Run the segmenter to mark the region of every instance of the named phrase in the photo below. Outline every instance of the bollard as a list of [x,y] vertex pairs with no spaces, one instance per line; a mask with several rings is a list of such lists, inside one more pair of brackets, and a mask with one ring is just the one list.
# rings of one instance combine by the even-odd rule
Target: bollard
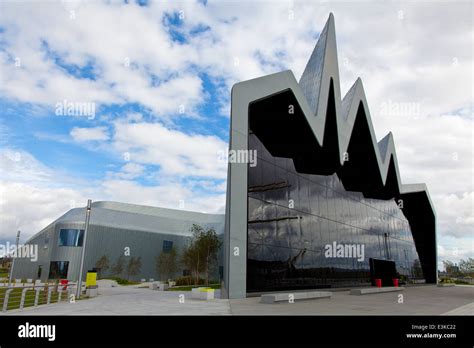
[[24,306],[25,299],[26,295],[26,292],[30,289],[28,288],[24,288],[22,291],[20,303],[20,305],[19,309],[22,310],[23,310]]
[[48,291],[47,304],[50,304],[51,300],[51,296],[53,289],[53,287],[49,287],[51,288],[48,288]]
[[5,293],[4,301],[3,306],[3,312],[6,312],[7,310],[9,297],[11,292],[14,290],[12,289],[8,289]]
[[39,294],[41,289],[40,288],[36,288],[38,289],[35,289],[35,296],[34,305],[35,307],[38,306],[39,298]]

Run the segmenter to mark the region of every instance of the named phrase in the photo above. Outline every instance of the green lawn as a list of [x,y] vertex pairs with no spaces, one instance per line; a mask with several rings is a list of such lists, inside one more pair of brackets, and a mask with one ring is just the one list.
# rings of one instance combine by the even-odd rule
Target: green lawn
[[[176,287],[168,288],[168,291],[190,291],[194,288],[200,287],[204,287],[204,285],[192,285],[188,286],[180,286]],[[213,289],[220,289],[221,285],[219,284],[211,284],[207,287],[209,287]]]
[[[10,294],[9,302],[8,305],[7,310],[17,309],[20,307],[20,303],[22,290],[23,289],[19,288],[13,290]],[[30,307],[34,305],[35,295],[35,291],[29,290],[26,294],[24,305],[24,307]],[[38,305],[45,304],[47,303],[47,292],[41,291],[39,296]],[[3,305],[5,296],[6,288],[2,287],[0,290],[0,312],[3,308]],[[58,294],[53,291],[51,295],[51,303],[56,303],[58,299]],[[67,294],[63,292],[62,296],[61,301],[67,300]]]

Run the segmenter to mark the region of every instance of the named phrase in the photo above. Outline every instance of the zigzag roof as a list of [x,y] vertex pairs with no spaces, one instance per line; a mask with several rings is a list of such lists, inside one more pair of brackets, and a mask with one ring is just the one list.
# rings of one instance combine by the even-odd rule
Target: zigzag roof
[[[334,15],[331,13],[323,29],[299,82],[296,82],[293,72],[289,70],[238,83],[233,88],[232,92],[233,98],[237,97],[245,99],[251,104],[285,90],[291,90],[295,98],[303,116],[312,133],[317,144],[314,152],[328,150],[338,150],[338,163],[330,172],[337,172],[348,190],[361,191],[365,196],[388,199],[412,193],[425,193],[434,214],[434,210],[425,184],[415,184],[405,185],[401,182],[393,134],[391,132],[377,142],[366,97],[361,78],[357,79],[343,98],[341,98]],[[349,153],[349,159],[353,152],[351,148],[351,141],[355,141],[355,135],[356,123],[365,123],[364,132],[369,134],[363,141],[370,142],[370,146],[361,150],[369,157],[373,156],[372,162],[376,164],[367,168],[367,162],[353,161],[344,162],[344,156]],[[374,187],[362,189],[353,188],[347,177],[351,175],[360,175],[360,171],[366,174],[370,174],[370,179]],[[297,167],[296,157],[272,149],[269,144],[269,151],[274,155],[282,157],[293,157]],[[335,122],[336,128],[336,134],[327,131],[329,121]],[[334,138],[336,138],[337,149],[328,149],[334,146]],[[334,112],[328,112],[332,100]],[[353,168],[358,166],[359,174],[355,174]],[[272,86],[273,91],[269,92],[268,85]],[[300,162],[309,162],[309,157]],[[360,146],[357,150],[361,151]]]

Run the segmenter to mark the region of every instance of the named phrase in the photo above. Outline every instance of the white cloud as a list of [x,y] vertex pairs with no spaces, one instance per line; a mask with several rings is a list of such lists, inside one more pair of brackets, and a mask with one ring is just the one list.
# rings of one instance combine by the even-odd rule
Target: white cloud
[[70,179],[59,171],[55,171],[40,162],[28,152],[7,148],[0,151],[0,239],[13,239],[17,230],[22,230],[22,241],[39,231],[68,210],[77,205],[82,205],[87,201],[83,193],[88,193],[86,189],[82,194],[78,189],[70,187]]
[[83,128],[75,127],[71,130],[70,134],[74,140],[78,142],[99,141],[106,141],[109,137],[107,133],[107,127]]
[[45,227],[67,211],[76,206],[82,206],[87,201],[86,197],[76,190],[67,188],[42,187],[37,185],[7,181],[0,181],[0,239],[13,239],[17,230],[22,230],[22,241],[24,241]]
[[[60,1],[36,6],[25,3],[11,3],[2,5],[2,26],[5,30],[4,37],[5,51],[0,52],[0,91],[6,96],[25,102],[33,102],[51,106],[63,100],[78,102],[95,102],[99,104],[122,103],[126,102],[139,103],[152,110],[158,115],[165,117],[170,113],[179,113],[179,105],[185,105],[188,113],[192,114],[194,109],[204,97],[200,79],[184,71],[195,58],[186,46],[172,43],[160,20],[167,6],[159,7],[153,13],[133,4],[127,5],[113,4],[109,6],[100,2],[82,3],[75,10],[75,19],[71,18],[69,10]],[[92,64],[94,78],[77,78],[56,64],[55,57],[60,57],[61,64],[78,69]],[[14,60],[18,58],[21,65],[16,67]]]
[[160,175],[200,176],[218,178],[222,179],[226,177],[226,163],[219,161],[219,151],[227,150],[227,144],[216,136],[206,136],[198,134],[187,134],[177,130],[169,129],[159,123],[123,123],[119,121],[115,123],[115,131],[112,142],[115,149],[119,152],[129,152],[131,160],[140,163],[157,165],[161,167]]
[[50,182],[54,177],[50,170],[29,153],[24,151],[9,148],[5,148],[0,153],[0,179],[5,180],[30,183],[39,183]]
[[131,180],[129,179],[134,179],[143,175],[144,174],[145,166],[135,163],[130,162],[126,164],[121,168],[119,172],[111,172],[107,174],[112,178],[125,179]]
[[[448,236],[460,238],[466,237],[469,238],[473,238],[472,243],[474,243],[474,192],[457,195],[454,194],[435,196],[437,204],[438,227],[444,236]],[[473,250],[473,244],[471,244],[471,250]]]

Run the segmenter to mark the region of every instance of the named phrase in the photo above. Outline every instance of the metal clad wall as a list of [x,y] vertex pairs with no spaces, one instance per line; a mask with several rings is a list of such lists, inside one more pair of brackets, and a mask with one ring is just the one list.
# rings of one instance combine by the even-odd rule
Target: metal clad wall
[[[168,234],[160,234],[152,232],[146,232],[124,229],[112,228],[105,226],[90,226],[87,239],[86,260],[84,270],[84,275],[87,270],[94,268],[97,261],[105,254],[109,260],[110,268],[115,264],[120,256],[124,255],[125,266],[131,257],[141,257],[142,268],[139,274],[130,277],[130,279],[151,278],[158,279],[158,275],[156,271],[156,258],[162,252],[163,240],[173,241],[173,245],[180,254],[189,237],[184,236],[180,236]],[[130,255],[126,257],[125,253],[127,246],[130,251]],[[120,276],[126,278],[126,270]],[[109,268],[106,274],[112,275]],[[74,273],[78,274],[78,268]]]
[[[33,262],[29,259],[21,258],[15,259],[14,274],[14,279],[30,278],[34,279],[37,278],[38,266],[42,265],[42,270],[41,279],[46,279],[49,273],[49,262],[54,243],[54,223],[43,230],[42,233],[30,240],[28,244],[38,245],[38,261]],[[46,240],[49,243],[45,243]]]
[[[88,233],[83,277],[87,271],[95,267],[96,262],[105,254],[109,261],[109,270],[104,273],[105,277],[112,275],[110,269],[116,262],[120,255],[124,256],[124,269],[131,257],[141,257],[142,266],[138,274],[130,277],[130,281],[144,278],[160,279],[156,269],[156,258],[162,251],[164,240],[172,241],[174,246],[178,251],[178,258],[184,247],[190,240],[190,229],[193,223],[198,224],[205,228],[213,227],[221,237],[224,231],[224,215],[205,214],[175,210],[141,206],[112,202],[97,202],[93,205]],[[47,280],[49,275],[50,261],[69,261],[68,274],[68,280],[77,281],[80,265],[82,247],[67,247],[58,245],[59,234],[61,229],[85,229],[85,208],[76,208],[69,211],[30,239],[26,244],[38,244],[38,262],[22,259],[17,259],[14,271],[14,278],[37,278],[38,265],[42,265],[42,280]],[[124,255],[126,247],[130,248],[130,256]],[[213,278],[218,276],[218,267],[215,268]],[[222,255],[219,255],[218,265],[222,265]],[[126,270],[119,277],[127,278]],[[182,273],[183,267],[180,265],[178,275]],[[45,239],[48,243],[45,249]]]

